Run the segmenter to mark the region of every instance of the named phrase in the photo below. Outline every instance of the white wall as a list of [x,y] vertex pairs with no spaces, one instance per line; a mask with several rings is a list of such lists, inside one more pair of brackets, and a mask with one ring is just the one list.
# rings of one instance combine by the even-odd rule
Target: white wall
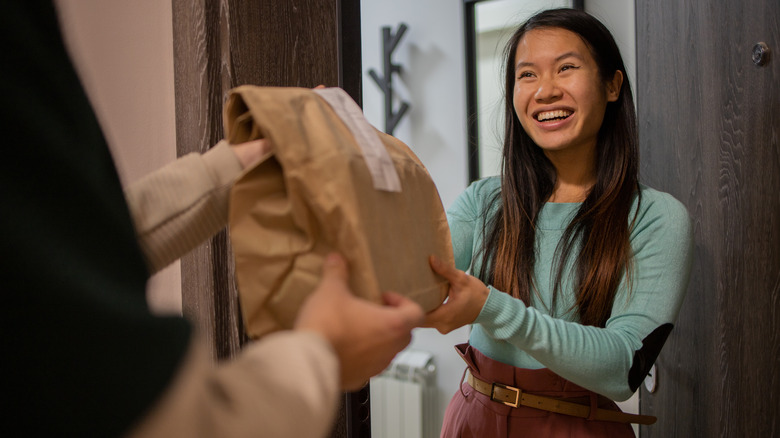
[[[361,0],[361,20],[363,71],[363,105],[366,118],[380,129],[384,129],[384,97],[367,71],[372,68],[382,75],[382,45],[381,28],[388,25],[395,31],[400,23],[407,23],[408,29],[393,55],[393,60],[404,68],[402,74],[393,78],[393,84],[400,98],[410,103],[411,108],[396,128],[394,135],[409,145],[427,167],[438,188],[446,209],[467,186],[467,147],[465,68],[462,2],[453,0]],[[444,409],[457,388],[465,365],[453,350],[453,345],[467,341],[468,328],[463,328],[445,337],[432,329],[416,329],[411,348],[433,352],[438,369],[437,382],[439,389],[440,425]]]
[[382,74],[382,48],[381,27],[390,26],[395,31],[400,23],[406,23],[409,28],[394,53],[393,60],[403,66],[403,73],[392,78],[398,97],[410,103],[411,108],[396,128],[394,135],[409,145],[427,167],[438,186],[444,205],[448,206],[465,187],[467,180],[465,108],[465,73],[462,24],[462,2],[450,0],[397,0],[392,2],[384,0],[363,0],[361,3],[364,113],[369,121],[380,129],[384,128],[384,98],[378,87],[368,74],[370,67]]
[[635,17],[635,2],[622,0],[586,0],[584,10],[600,20],[610,31],[613,35],[621,52],[634,95],[636,99],[637,82],[636,84],[636,40]]
[[[176,159],[173,58],[172,10],[171,1],[147,0],[84,0],[74,1],[58,0],[57,6],[64,35],[69,51],[105,134],[124,185]],[[147,294],[151,308],[155,311],[181,313],[180,267],[177,262],[153,277],[149,282]]]

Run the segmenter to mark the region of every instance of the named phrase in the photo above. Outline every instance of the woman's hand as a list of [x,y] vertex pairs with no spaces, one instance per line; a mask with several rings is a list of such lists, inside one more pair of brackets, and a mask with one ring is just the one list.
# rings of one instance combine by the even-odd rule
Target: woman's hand
[[444,263],[435,256],[431,256],[429,261],[433,270],[447,279],[450,283],[450,288],[446,302],[426,315],[425,326],[435,328],[444,335],[464,325],[472,323],[476,319],[485,303],[489,294],[489,288],[478,279]]

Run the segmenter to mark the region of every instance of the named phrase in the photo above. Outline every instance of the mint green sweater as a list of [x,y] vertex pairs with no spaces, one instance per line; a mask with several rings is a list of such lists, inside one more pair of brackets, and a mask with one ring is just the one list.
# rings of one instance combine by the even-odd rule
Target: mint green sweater
[[[672,327],[684,298],[691,266],[693,240],[691,223],[685,207],[670,195],[642,186],[638,219],[630,234],[636,264],[632,290],[628,291],[624,280],[618,291],[605,329],[579,324],[576,311],[570,310],[574,301],[573,281],[565,275],[555,309],[550,309],[555,271],[554,254],[564,230],[579,208],[580,203],[546,203],[537,222],[535,281],[540,297],[532,296],[530,306],[490,286],[488,299],[472,327],[470,344],[492,359],[518,367],[536,369],[545,367],[574,383],[618,401],[628,399],[638,387],[654,362]],[[463,192],[448,211],[457,268],[479,274],[482,261],[477,255],[482,244],[483,223],[496,212],[497,205],[488,205],[501,186],[497,176],[475,182]],[[571,259],[564,272],[571,272]]]

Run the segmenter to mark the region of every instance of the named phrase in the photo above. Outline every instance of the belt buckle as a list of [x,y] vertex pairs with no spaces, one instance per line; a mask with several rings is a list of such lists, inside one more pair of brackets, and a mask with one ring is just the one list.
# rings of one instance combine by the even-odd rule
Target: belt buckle
[[[491,389],[491,400],[495,401],[514,408],[518,407],[522,391],[518,388],[506,385],[499,383],[493,383]],[[497,387],[506,390],[515,392],[515,398],[514,402],[497,399],[495,392]]]

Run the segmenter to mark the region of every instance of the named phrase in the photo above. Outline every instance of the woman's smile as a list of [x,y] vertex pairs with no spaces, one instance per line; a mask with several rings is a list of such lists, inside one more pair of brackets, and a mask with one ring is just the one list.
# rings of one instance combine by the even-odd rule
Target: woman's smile
[[561,108],[559,109],[553,109],[539,110],[533,113],[533,117],[540,129],[545,130],[550,130],[550,131],[564,128],[573,122],[574,111],[567,108]]

